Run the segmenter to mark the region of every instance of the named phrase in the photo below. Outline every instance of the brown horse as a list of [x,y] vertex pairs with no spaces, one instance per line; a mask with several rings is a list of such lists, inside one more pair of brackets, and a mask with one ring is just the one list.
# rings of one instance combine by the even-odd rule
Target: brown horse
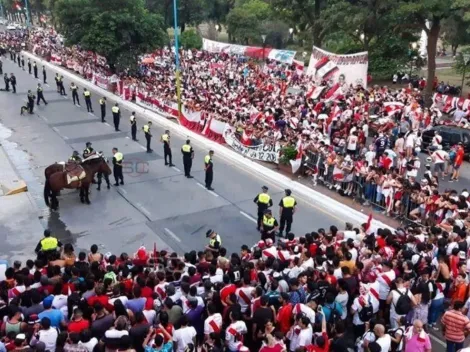
[[44,188],[44,197],[46,205],[50,206],[55,211],[59,205],[57,198],[57,193],[64,189],[80,189],[80,199],[82,203],[90,204],[89,195],[89,188],[96,173],[98,172],[110,175],[111,171],[106,160],[102,157],[98,157],[91,159],[85,160],[80,164],[83,168],[86,174],[85,178],[79,181],[75,181],[68,183],[67,178],[67,174],[62,165],[58,164],[52,165],[45,170],[56,168],[56,172],[50,173],[48,178],[46,172],[46,178]]

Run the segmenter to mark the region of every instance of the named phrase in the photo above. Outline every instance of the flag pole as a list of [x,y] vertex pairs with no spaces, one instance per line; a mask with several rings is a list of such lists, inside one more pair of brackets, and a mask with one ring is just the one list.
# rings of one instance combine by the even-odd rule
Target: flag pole
[[182,117],[181,116],[181,74],[180,69],[179,46],[179,38],[178,29],[177,6],[177,0],[173,0],[174,14],[174,29],[175,51],[175,66],[176,88],[177,95],[178,113],[178,118]]

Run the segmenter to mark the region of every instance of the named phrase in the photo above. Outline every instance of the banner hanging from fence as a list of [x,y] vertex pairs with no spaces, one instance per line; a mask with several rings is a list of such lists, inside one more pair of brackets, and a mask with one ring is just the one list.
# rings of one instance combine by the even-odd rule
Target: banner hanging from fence
[[359,84],[366,88],[367,84],[368,56],[368,52],[363,52],[347,55],[343,55],[331,53],[314,46],[312,49],[309,65],[306,74],[314,76],[319,80],[331,80],[336,83],[344,83],[355,86]]
[[148,108],[148,109],[163,115],[168,118],[178,118],[178,109],[167,105],[155,98],[147,96],[147,95],[141,92],[137,92],[136,97],[136,103],[141,106]]
[[283,63],[292,64],[297,51],[285,50],[281,50],[269,48],[255,47],[232,44],[214,41],[203,38],[203,50],[210,52],[218,53],[222,52],[230,54],[242,55],[253,58],[260,59],[267,58]]
[[229,146],[239,153],[254,160],[258,160],[267,162],[278,163],[279,154],[280,148],[279,144],[273,145],[266,145],[264,144],[256,146],[250,146],[250,147],[243,145],[236,135],[233,127],[227,125],[223,133],[225,141]]

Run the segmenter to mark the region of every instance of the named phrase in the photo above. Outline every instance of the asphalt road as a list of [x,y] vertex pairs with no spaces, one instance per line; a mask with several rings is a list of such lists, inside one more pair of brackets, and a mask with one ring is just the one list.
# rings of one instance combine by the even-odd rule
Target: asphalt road
[[[25,103],[28,89],[35,91],[38,82],[42,83],[41,66],[38,81],[8,59],[3,60],[3,71],[15,74],[18,82],[17,94],[0,90],[0,138],[4,130],[12,130],[8,140],[15,152],[9,154],[12,162],[26,181],[37,212],[26,213],[24,204],[16,204],[0,207],[0,229],[1,255],[10,259],[31,257],[36,243],[43,235],[39,228],[34,233],[32,223],[38,217],[60,240],[73,244],[77,250],[88,250],[92,244],[99,244],[102,252],[133,253],[143,244],[150,249],[155,242],[158,249],[174,250],[181,254],[186,251],[202,249],[207,242],[205,234],[209,228],[221,233],[224,247],[237,252],[242,244],[251,245],[260,239],[256,228],[256,208],[252,200],[263,185],[267,185],[274,202],[274,213],[277,217],[277,204],[283,195],[283,189],[258,176],[246,172],[243,167],[214,156],[214,192],[209,192],[204,187],[203,158],[207,152],[196,144],[192,173],[195,179],[186,179],[182,171],[182,162],[179,150],[184,141],[177,137],[171,137],[175,168],[164,166],[162,145],[157,141],[164,130],[153,125],[152,155],[145,152],[145,139],[140,129],[146,121],[137,116],[139,142],[130,140],[129,110],[122,110],[121,132],[114,132],[110,108],[115,102],[108,100],[107,123],[100,123],[98,101],[100,97],[92,90],[92,103],[96,114],[86,113],[81,86],[79,91],[81,107],[73,105],[70,94],[64,98],[56,92],[54,73],[48,70],[48,85],[44,86],[44,95],[49,105],[35,106],[34,115],[19,116],[20,107]],[[55,162],[65,160],[76,150],[81,153],[87,141],[92,142],[95,150],[104,152],[106,156],[111,157],[111,149],[117,146],[131,166],[125,174],[125,186],[104,188],[99,192],[92,188],[91,205],[81,204],[76,191],[65,191],[61,194],[59,211],[51,213],[44,203],[42,193],[45,167]],[[345,220],[338,214],[329,213],[297,197],[299,210],[295,215],[293,232],[300,234],[332,225],[342,228]],[[434,337],[433,351],[444,351],[441,341]],[[71,82],[65,79],[64,84],[67,90]]]

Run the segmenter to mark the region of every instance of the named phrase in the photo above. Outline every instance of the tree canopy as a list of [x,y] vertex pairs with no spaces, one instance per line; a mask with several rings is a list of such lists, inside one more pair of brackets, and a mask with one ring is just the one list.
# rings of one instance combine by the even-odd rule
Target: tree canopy
[[138,55],[150,52],[164,44],[168,37],[164,30],[162,17],[156,14],[151,13],[145,8],[143,0],[58,0],[55,6],[55,12],[58,23],[58,30],[63,34],[67,45],[79,45],[85,49],[93,51],[105,57],[112,68],[134,68],[128,66],[136,64]]

